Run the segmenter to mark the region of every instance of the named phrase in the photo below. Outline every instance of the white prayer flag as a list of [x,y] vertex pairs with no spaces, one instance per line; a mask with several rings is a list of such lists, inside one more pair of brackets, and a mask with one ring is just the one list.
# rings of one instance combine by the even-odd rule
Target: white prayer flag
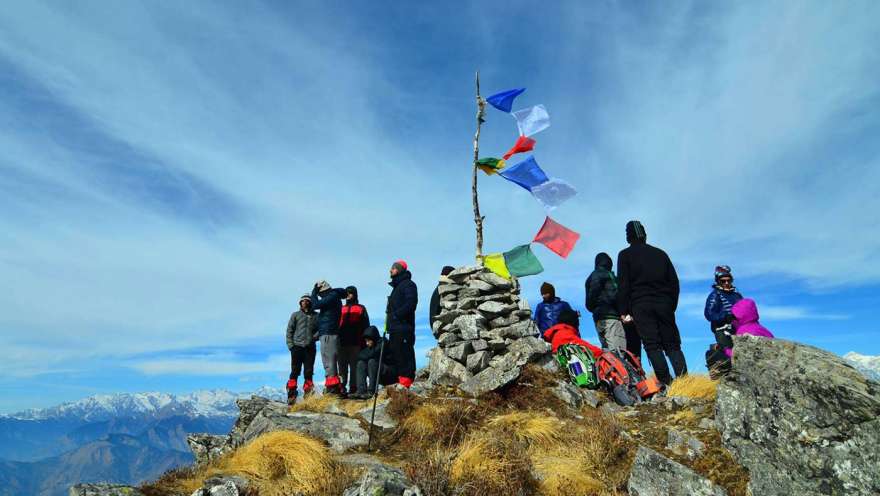
[[555,178],[550,178],[549,180],[539,185],[534,187],[530,190],[532,194],[544,207],[547,211],[551,211],[578,193],[568,182]]
[[521,110],[511,113],[517,121],[520,135],[525,136],[531,136],[549,127],[550,123],[549,115],[545,107],[541,104]]

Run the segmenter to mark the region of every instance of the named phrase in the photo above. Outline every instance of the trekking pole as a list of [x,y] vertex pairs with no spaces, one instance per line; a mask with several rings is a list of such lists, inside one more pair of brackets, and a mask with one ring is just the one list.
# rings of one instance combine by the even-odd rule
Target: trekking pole
[[378,394],[379,377],[382,371],[382,363],[384,351],[385,338],[387,334],[387,319],[386,321],[381,339],[379,361],[373,387],[373,403],[369,429],[368,434],[368,442],[367,451],[371,451],[371,445]]

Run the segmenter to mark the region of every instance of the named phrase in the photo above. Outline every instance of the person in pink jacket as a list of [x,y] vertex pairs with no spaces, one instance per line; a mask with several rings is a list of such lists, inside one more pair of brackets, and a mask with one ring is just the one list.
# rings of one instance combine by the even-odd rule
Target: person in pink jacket
[[[731,309],[731,313],[734,319],[732,325],[736,335],[751,335],[764,337],[772,339],[774,336],[769,330],[759,323],[759,315],[755,301],[749,298],[744,298],[733,305]],[[732,357],[732,349],[728,348],[724,350],[728,357]]]

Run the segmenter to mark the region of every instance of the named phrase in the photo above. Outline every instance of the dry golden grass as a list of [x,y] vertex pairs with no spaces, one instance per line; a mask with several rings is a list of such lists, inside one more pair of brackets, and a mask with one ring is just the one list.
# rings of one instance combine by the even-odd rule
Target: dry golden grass
[[262,496],[281,496],[291,494],[302,494],[308,496],[320,496],[339,493],[353,480],[353,474],[347,467],[337,463],[329,452],[319,441],[292,431],[277,431],[262,435],[250,443],[211,464],[197,467],[185,476],[175,481],[174,487],[165,487],[172,493],[190,494],[202,486],[204,480],[215,475],[241,475],[250,480],[258,494]]
[[476,479],[480,479],[493,486],[502,486],[505,481],[505,474],[509,465],[503,453],[498,453],[490,444],[490,440],[480,436],[471,436],[460,445],[456,455],[451,464],[450,474],[453,481],[460,483]]
[[433,444],[442,444],[451,447],[462,439],[470,426],[480,421],[482,417],[481,409],[467,401],[457,400],[449,400],[421,404],[413,409],[400,425],[399,432],[408,446],[421,445],[425,448]]
[[518,441],[525,443],[529,447],[546,447],[558,444],[562,436],[560,432],[562,425],[561,420],[544,412],[523,411],[525,412],[512,412],[494,417],[487,422],[486,427],[491,431],[496,431],[499,436],[509,435]]
[[580,458],[548,456],[540,456],[533,460],[534,468],[543,477],[540,481],[540,494],[548,496],[582,496],[598,494],[606,487],[602,482],[592,477],[584,468],[584,460]]
[[306,411],[315,412],[324,412],[332,405],[336,404],[337,399],[330,395],[323,395],[311,394],[313,395],[306,396],[299,402],[289,407],[290,412]]
[[667,391],[667,396],[677,396],[714,401],[716,397],[717,381],[713,381],[708,375],[702,374],[689,374],[675,379]]

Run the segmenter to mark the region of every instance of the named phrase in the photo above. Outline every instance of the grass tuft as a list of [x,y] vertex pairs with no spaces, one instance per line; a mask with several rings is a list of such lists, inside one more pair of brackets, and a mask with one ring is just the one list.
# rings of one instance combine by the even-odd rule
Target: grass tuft
[[708,375],[702,374],[687,374],[674,380],[667,392],[667,396],[677,396],[714,401],[716,397],[717,386],[718,382],[711,379]]

